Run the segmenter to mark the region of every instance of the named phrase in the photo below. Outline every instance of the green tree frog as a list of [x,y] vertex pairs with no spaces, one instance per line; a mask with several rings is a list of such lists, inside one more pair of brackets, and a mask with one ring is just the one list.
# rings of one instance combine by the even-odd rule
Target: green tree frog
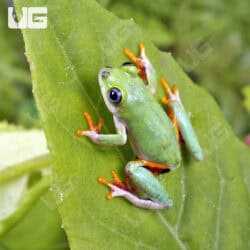
[[179,166],[181,161],[180,144],[183,139],[187,147],[196,160],[202,160],[203,154],[189,117],[182,104],[177,86],[170,88],[165,80],[161,78],[161,82],[166,92],[167,96],[162,99],[163,104],[167,105],[167,113],[154,96],[156,88],[156,72],[146,55],[144,46],[141,42],[139,46],[140,55],[136,58],[127,48],[123,51],[133,63],[124,63],[121,67],[114,68],[108,67],[100,69],[98,78],[101,92],[106,106],[113,115],[114,124],[116,128],[116,134],[101,134],[100,132],[103,122],[101,118],[96,126],[88,112],[83,112],[89,126],[89,130],[77,130],[76,134],[79,136],[88,136],[95,144],[111,145],[116,146],[125,144],[128,137],[137,159],[128,162],[125,168],[126,177],[123,182],[114,171],[112,171],[113,181],[111,182],[101,177],[98,178],[99,182],[106,185],[110,188],[110,192],[107,196],[108,200],[114,197],[123,197],[136,206],[149,209],[166,209],[172,207],[173,203],[168,194],[156,177],[156,175],[172,170]]

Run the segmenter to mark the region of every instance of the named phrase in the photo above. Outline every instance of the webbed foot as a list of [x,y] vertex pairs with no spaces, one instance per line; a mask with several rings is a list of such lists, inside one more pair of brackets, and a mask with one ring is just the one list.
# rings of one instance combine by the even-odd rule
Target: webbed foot
[[100,183],[105,185],[110,188],[110,191],[106,196],[107,199],[110,200],[114,197],[119,196],[124,196],[124,192],[128,192],[128,188],[126,184],[120,178],[116,173],[115,171],[112,171],[111,174],[113,178],[113,180],[114,181],[110,182],[102,177],[99,177],[98,180]]
[[168,97],[163,97],[162,100],[163,104],[169,105],[168,104],[170,103],[168,102],[174,101],[178,101],[180,104],[181,102],[179,94],[179,90],[177,86],[175,84],[172,88],[172,91],[165,79],[161,78],[160,80],[163,87]]
[[86,111],[84,111],[83,114],[88,124],[89,128],[89,130],[81,130],[79,128],[76,132],[76,134],[78,137],[83,136],[89,136],[94,135],[99,133],[102,127],[104,122],[102,118],[99,118],[99,121],[97,125],[95,124],[94,123],[92,118],[90,114]]
[[156,73],[151,63],[146,55],[145,50],[144,44],[140,42],[139,47],[139,57],[136,57],[130,50],[126,48],[124,51],[124,54],[137,66],[139,75],[145,83],[147,85],[150,87],[152,93],[155,93],[156,81]]

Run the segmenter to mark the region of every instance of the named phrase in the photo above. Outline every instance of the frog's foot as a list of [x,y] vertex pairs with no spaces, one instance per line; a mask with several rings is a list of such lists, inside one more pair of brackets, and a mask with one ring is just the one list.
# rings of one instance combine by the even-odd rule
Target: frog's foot
[[110,200],[114,197],[120,196],[124,196],[124,192],[129,192],[127,191],[131,188],[129,187],[128,187],[127,183],[123,182],[120,178],[116,173],[115,171],[112,171],[111,174],[113,178],[113,180],[114,181],[110,182],[102,177],[99,177],[98,180],[100,183],[105,185],[110,188],[111,191],[106,195],[106,197],[109,201]]
[[81,130],[79,128],[76,132],[76,134],[78,137],[82,136],[86,136],[93,137],[97,135],[100,131],[104,122],[102,118],[99,118],[99,121],[97,125],[95,125],[91,116],[87,111],[84,111],[83,114],[88,124],[89,128],[89,130]]
[[174,85],[172,89],[172,92],[166,81],[162,78],[161,79],[161,83],[168,97],[163,97],[162,99],[162,103],[167,106],[168,110],[167,109],[167,113],[175,128],[175,132],[178,140],[180,143],[181,138],[180,137],[180,133],[177,118],[173,110],[170,105],[169,105],[171,101],[178,101],[182,106],[179,94],[179,90],[178,90],[177,86]]
[[169,207],[163,204],[156,202],[153,201],[149,199],[142,199],[138,197],[134,194],[126,189],[124,182],[120,180],[120,179],[114,171],[112,171],[113,181],[114,182],[110,182],[105,179],[101,177],[98,178],[98,181],[103,184],[110,188],[111,191],[107,194],[106,199],[110,200],[114,197],[122,197],[124,198],[136,206],[143,208],[150,209],[164,209],[169,208]]
[[139,46],[139,57],[136,57],[130,50],[126,48],[124,51],[124,54],[137,66],[139,75],[145,83],[147,85],[151,85],[153,94],[155,92],[156,76],[155,70],[154,70],[152,65],[147,57],[145,52],[145,48],[143,43],[140,43]]
[[179,90],[177,86],[175,84],[172,88],[172,91],[165,79],[161,78],[160,80],[163,87],[168,97],[163,97],[162,100],[163,104],[169,105],[167,104],[170,104],[168,103],[172,101],[176,101],[180,103],[181,103],[181,100],[179,94]]
[[146,75],[146,64],[147,58],[145,54],[145,50],[144,45],[145,44],[141,43],[139,45],[139,57],[136,57],[130,50],[126,48],[124,51],[124,54],[137,66],[139,73],[140,76],[145,82],[147,78]]

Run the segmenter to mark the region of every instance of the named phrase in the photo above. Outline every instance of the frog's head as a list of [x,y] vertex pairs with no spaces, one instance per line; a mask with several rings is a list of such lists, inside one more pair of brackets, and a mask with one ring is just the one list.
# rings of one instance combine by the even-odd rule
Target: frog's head
[[107,107],[112,113],[117,113],[120,108],[126,106],[126,105],[131,97],[131,93],[134,93],[136,84],[134,83],[137,81],[141,81],[138,75],[138,71],[137,67],[133,64],[129,63],[125,63],[120,66],[122,67],[115,68],[107,67],[103,68],[99,71],[99,75],[98,77],[99,83],[104,100]]

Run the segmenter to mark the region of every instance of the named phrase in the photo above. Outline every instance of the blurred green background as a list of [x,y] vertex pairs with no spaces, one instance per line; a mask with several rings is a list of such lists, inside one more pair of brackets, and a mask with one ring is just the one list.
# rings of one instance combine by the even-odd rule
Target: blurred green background
[[1,0],[0,5],[0,121],[5,120],[11,123],[22,125],[25,127],[31,127],[38,126],[38,116],[35,105],[34,99],[32,95],[32,87],[31,78],[27,61],[25,55],[24,44],[20,30],[12,30],[8,29],[7,8],[11,1],[7,1]]
[[[102,5],[119,17],[124,19],[133,18],[145,31],[158,48],[165,51],[170,51],[194,82],[204,87],[213,95],[220,106],[226,118],[238,136],[243,139],[250,131],[250,73],[250,33],[249,0],[235,1],[205,1],[201,2],[196,0],[185,1],[177,0],[156,0],[152,1],[136,0],[125,1],[115,0],[98,0]],[[29,128],[34,127],[39,127],[39,119],[32,94],[32,88],[29,65],[26,61],[24,45],[20,30],[9,30],[7,23],[7,7],[12,1],[1,0],[0,6],[0,119]]]

